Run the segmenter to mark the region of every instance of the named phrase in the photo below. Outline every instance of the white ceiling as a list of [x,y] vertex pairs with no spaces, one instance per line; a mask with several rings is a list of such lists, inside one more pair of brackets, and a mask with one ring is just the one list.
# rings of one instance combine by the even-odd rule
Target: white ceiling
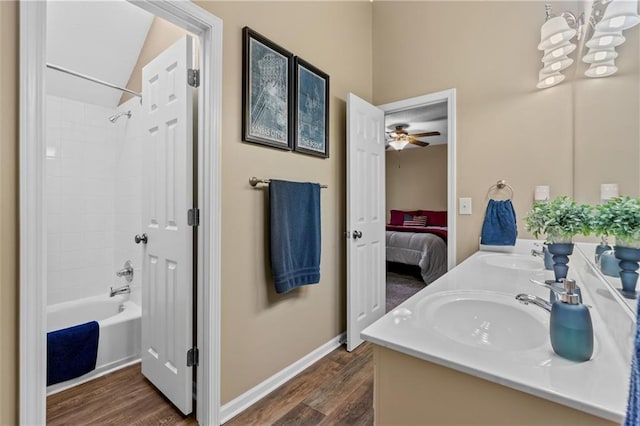
[[[386,131],[393,131],[397,125],[409,125],[404,129],[410,134],[437,131],[442,135],[419,138],[415,138],[420,141],[427,142],[431,145],[437,145],[446,144],[448,139],[447,124],[447,101],[431,104],[396,112],[385,115],[385,125]],[[411,149],[420,148],[420,146],[409,144],[403,149]],[[386,152],[393,152],[391,150]]]
[[[153,15],[123,0],[97,1],[49,1],[47,3],[47,62],[120,86],[125,87],[134,68],[152,22]],[[47,93],[57,96],[112,108],[117,106],[122,95],[121,91],[110,88],[56,71],[47,68]]]

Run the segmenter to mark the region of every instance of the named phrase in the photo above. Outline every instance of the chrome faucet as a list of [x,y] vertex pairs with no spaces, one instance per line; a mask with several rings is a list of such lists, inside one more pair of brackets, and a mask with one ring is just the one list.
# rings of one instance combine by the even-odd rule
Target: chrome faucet
[[516,296],[515,299],[526,305],[530,303],[542,308],[549,312],[551,312],[552,305],[547,301],[539,297],[527,294],[521,293]]
[[544,249],[540,247],[540,245],[536,243],[537,244],[534,244],[535,247],[531,249],[531,255],[535,257],[544,257]]
[[112,287],[110,287],[110,297],[114,297],[116,295],[123,294],[127,294],[131,293],[131,290],[129,284],[126,284],[126,285],[119,287],[115,289]]
[[132,263],[130,260],[127,260],[124,265],[124,268],[116,272],[116,276],[119,277],[125,277],[126,281],[130,283],[133,279],[134,271]]

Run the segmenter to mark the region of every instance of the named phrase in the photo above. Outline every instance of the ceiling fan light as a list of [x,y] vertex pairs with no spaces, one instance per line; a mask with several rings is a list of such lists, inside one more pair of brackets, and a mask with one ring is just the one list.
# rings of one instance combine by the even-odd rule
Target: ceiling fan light
[[583,58],[583,62],[588,63],[605,62],[617,58],[618,54],[614,48],[609,48],[605,49],[590,49],[587,53]]
[[596,25],[596,30],[601,31],[620,31],[628,29],[640,23],[640,17],[637,12],[638,6],[637,0],[612,0],[608,5],[602,18]]
[[585,45],[589,48],[593,48],[597,49],[610,48],[616,47],[622,44],[627,40],[622,35],[620,31],[616,32],[606,33],[596,30],[593,36]]
[[541,61],[547,63],[552,62],[570,54],[576,49],[576,45],[570,42],[566,42],[561,45],[548,49],[544,51],[544,55]]
[[545,62],[542,71],[543,73],[548,74],[565,70],[573,64],[574,60],[566,56],[557,59],[550,62]]
[[546,73],[541,70],[539,73],[539,80],[536,86],[537,88],[542,89],[548,88],[557,85],[565,79],[565,76],[558,72]]
[[606,77],[616,73],[618,69],[615,65],[613,60],[599,63],[594,63],[589,67],[585,73],[585,75],[589,77],[596,78]]
[[397,139],[399,140],[394,140],[389,142],[389,145],[393,147],[394,149],[399,151],[400,150],[404,149],[405,146],[409,143],[408,140],[409,139]]
[[548,20],[541,26],[541,40],[538,46],[538,50],[546,50],[564,43],[572,39],[578,32],[574,29],[570,28],[565,18],[558,16]]

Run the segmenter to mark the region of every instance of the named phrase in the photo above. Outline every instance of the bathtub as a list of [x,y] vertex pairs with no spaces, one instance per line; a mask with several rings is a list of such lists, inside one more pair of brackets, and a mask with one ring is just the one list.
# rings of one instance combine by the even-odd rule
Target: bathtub
[[47,332],[61,329],[91,321],[97,321],[99,325],[99,338],[96,369],[79,377],[47,387],[47,395],[52,394],[96,378],[139,361],[141,348],[141,310],[140,306],[128,300],[122,294],[113,297],[103,296],[91,297],[52,305],[47,307]]

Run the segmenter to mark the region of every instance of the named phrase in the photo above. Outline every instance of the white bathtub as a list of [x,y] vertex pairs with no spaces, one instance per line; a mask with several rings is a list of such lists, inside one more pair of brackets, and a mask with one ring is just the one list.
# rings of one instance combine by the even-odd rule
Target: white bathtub
[[119,295],[114,297],[98,296],[47,306],[47,331],[53,331],[92,321],[98,321],[100,330],[96,365],[96,369],[80,377],[56,384],[47,387],[47,394],[55,393],[93,379],[139,361],[140,357],[141,333],[141,307]]

